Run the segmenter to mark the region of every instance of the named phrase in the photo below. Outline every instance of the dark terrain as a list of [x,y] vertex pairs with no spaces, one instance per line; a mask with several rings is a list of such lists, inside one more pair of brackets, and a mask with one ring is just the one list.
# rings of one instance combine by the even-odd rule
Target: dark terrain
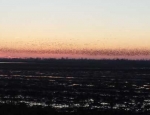
[[0,115],[62,115],[60,114],[67,115],[120,115],[150,115],[150,61],[138,60],[139,61],[127,60],[88,60],[58,59],[60,60],[52,59],[0,59]]

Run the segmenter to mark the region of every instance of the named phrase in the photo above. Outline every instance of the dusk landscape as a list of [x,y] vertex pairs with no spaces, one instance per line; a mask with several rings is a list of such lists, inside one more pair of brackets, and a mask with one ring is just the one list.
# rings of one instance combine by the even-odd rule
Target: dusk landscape
[[149,33],[150,27],[150,0],[125,0],[127,1],[114,0],[61,0],[0,0],[0,114],[5,115],[82,115],[149,115],[150,113],[150,31]]

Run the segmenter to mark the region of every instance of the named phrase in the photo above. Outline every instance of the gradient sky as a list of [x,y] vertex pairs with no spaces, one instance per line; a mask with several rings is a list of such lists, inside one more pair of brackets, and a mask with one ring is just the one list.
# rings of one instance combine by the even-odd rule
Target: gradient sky
[[0,0],[0,57],[50,57],[59,58],[63,57],[78,58],[119,58],[146,59],[150,59],[150,0]]

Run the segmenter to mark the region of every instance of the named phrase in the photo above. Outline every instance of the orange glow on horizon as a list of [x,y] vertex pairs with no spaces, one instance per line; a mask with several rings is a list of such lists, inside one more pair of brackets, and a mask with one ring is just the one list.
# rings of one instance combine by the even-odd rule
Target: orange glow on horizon
[[73,58],[84,58],[99,59],[106,58],[111,59],[118,58],[135,59],[149,59],[150,57],[150,50],[144,49],[143,50],[137,49],[132,50],[131,48],[130,50],[124,49],[115,50],[109,49],[105,49],[97,50],[89,49],[91,50],[86,49],[78,50],[79,49],[74,50],[70,50],[66,49],[67,50],[62,49],[52,50],[53,49],[47,50],[29,50],[23,49],[19,50],[17,49],[13,49],[3,48],[5,49],[0,49],[0,57],[13,57],[17,58],[32,57],[37,58],[35,57],[46,58],[60,58],[64,57]]

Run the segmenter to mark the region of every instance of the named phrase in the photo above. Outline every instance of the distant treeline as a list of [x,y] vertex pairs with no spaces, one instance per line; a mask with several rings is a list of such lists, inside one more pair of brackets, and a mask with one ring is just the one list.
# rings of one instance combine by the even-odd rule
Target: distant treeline
[[87,67],[94,68],[92,67],[97,68],[119,68],[117,67],[122,68],[129,68],[127,67],[134,68],[150,68],[150,60],[134,60],[118,59],[111,60],[107,59],[96,60],[92,59],[71,59],[63,58],[59,59],[49,58],[50,59],[46,58],[24,58],[26,59],[18,58],[14,58],[10,59],[6,58],[0,58],[0,62],[21,62],[36,64],[44,64],[46,66],[51,66],[58,67],[56,66],[63,67],[85,67],[89,68]]

